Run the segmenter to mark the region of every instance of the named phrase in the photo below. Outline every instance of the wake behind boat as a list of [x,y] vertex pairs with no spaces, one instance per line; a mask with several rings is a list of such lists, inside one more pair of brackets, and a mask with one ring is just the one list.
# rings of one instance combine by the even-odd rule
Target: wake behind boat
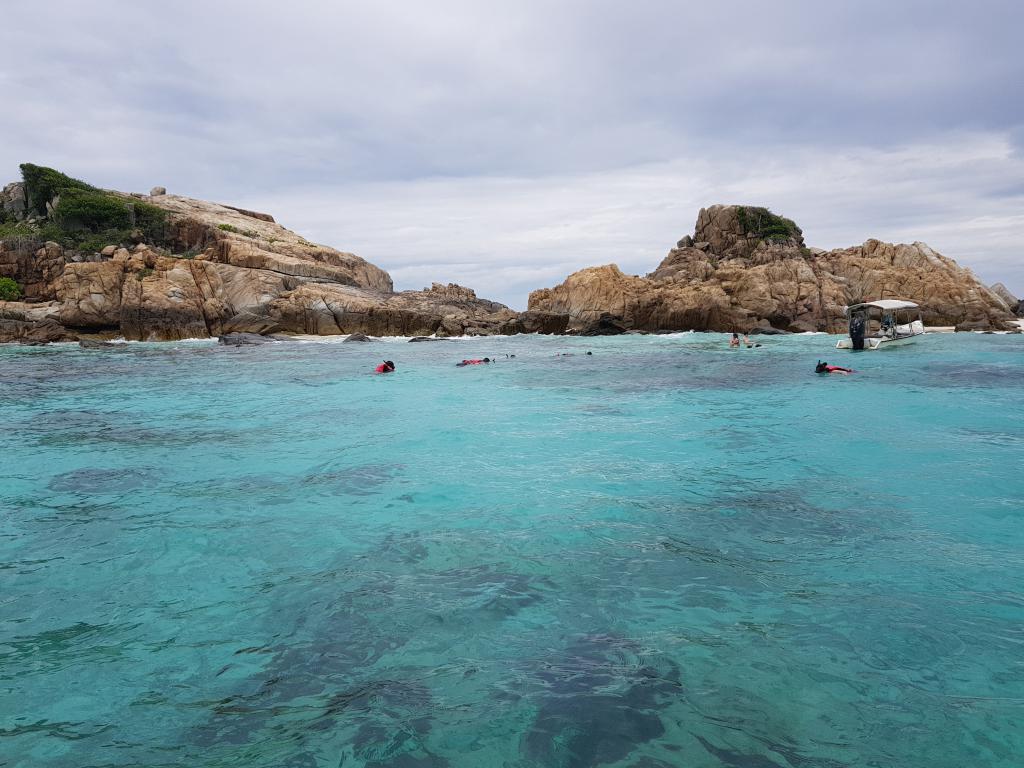
[[925,332],[919,306],[911,301],[888,299],[881,299],[876,301],[847,306],[844,312],[848,319],[849,338],[839,340],[836,345],[837,349],[872,350],[904,343]]

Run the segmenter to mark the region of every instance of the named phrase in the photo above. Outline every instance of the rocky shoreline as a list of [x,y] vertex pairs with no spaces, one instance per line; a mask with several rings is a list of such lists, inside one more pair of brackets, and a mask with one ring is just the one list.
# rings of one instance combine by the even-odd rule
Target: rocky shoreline
[[528,333],[596,335],[670,331],[842,331],[842,306],[869,297],[912,297],[922,305],[928,325],[952,325],[962,330],[1009,330],[1020,304],[1003,286],[986,288],[970,272],[923,244],[893,245],[870,240],[858,247],[826,252],[807,248],[797,225],[760,208],[716,205],[700,212],[694,234],[681,240],[654,272],[645,277],[626,276],[614,264],[581,270],[556,287],[532,292],[527,312],[517,312],[459,285],[435,283],[424,290],[394,292],[389,273],[355,255],[311,242],[276,223],[270,214],[178,196],[156,187],[147,195],[100,190],[49,169],[23,165],[23,181],[6,185],[0,194],[0,299],[0,336],[0,341],[35,344],[86,339],[172,340],[242,334],[289,334],[441,337]]

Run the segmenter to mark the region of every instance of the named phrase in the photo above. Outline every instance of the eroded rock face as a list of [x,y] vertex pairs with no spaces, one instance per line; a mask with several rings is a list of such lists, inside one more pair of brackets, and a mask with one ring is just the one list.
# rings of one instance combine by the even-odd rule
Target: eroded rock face
[[826,252],[807,248],[799,229],[789,220],[762,214],[765,210],[739,206],[714,206],[700,211],[693,236],[682,239],[648,277],[625,276],[615,265],[589,268],[570,275],[562,285],[530,294],[529,311],[569,314],[571,328],[582,329],[607,313],[626,327],[645,331],[674,330],[741,331],[771,327],[785,330],[842,332],[845,328],[844,306],[877,298],[906,298],[921,304],[926,325],[978,324],[987,328],[1003,328],[1012,317],[1005,301],[979,282],[972,273],[922,243],[894,245],[871,239],[859,246]]
[[174,195],[165,194],[151,199],[151,203],[171,213],[171,239],[175,249],[185,252],[202,250],[209,260],[240,267],[275,272],[283,276],[336,282],[388,293],[392,292],[392,281],[387,272],[353,254],[309,242],[299,235],[275,223],[271,215]]
[[98,263],[74,263],[66,265],[56,287],[57,297],[61,304],[60,320],[63,325],[85,329],[110,329],[119,327],[121,316],[121,296],[125,273],[124,263],[107,261]]
[[25,298],[32,300],[53,300],[56,296],[56,286],[65,266],[64,251],[58,244],[50,242],[42,244],[22,239],[0,241],[0,277],[10,277],[21,285]]

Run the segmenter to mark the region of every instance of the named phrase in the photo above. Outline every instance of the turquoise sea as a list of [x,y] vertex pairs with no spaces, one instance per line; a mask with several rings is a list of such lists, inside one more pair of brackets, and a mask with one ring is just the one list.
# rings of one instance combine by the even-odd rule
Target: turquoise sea
[[[1024,755],[1024,336],[933,335],[901,349],[855,354],[833,351],[834,336],[764,337],[761,348],[729,350],[723,334],[589,338],[532,337],[354,344],[320,341],[227,349],[210,342],[132,344],[125,350],[0,346],[0,767],[203,766],[260,768],[565,766],[782,768],[1022,766]],[[859,369],[849,377],[812,374],[818,358]],[[497,356],[494,365],[455,368],[458,359]],[[370,373],[386,357],[399,366],[392,376]]]

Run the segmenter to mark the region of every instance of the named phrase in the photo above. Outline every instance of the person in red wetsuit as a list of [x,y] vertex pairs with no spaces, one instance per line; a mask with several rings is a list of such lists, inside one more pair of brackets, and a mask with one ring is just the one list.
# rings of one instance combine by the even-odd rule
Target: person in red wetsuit
[[837,373],[843,375],[847,375],[856,371],[852,369],[838,366],[830,365],[826,362],[818,361],[815,370],[816,373],[829,373],[827,374]]
[[455,365],[458,367],[463,367],[469,365],[475,365],[487,363],[491,362],[490,358],[486,357],[482,359],[465,359]]
[[375,369],[375,373],[389,373],[395,371],[395,366],[394,362],[390,361],[385,361],[379,365]]

